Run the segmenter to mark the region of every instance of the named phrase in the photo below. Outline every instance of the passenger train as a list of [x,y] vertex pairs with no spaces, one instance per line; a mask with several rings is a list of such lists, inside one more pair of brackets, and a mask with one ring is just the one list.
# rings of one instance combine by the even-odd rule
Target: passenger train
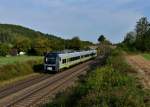
[[88,51],[72,52],[65,53],[61,53],[57,52],[47,53],[44,58],[44,70],[47,71],[53,71],[57,72],[65,68],[68,68],[79,63],[83,62],[96,57],[97,55],[97,54],[96,50],[90,50]]

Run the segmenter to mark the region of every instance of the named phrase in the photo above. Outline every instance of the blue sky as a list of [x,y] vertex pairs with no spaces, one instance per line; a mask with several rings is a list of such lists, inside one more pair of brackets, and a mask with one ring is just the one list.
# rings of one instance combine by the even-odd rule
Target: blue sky
[[149,14],[150,6],[150,0],[0,0],[0,23],[4,23],[17,24],[25,26],[46,33],[54,34],[60,36],[64,38],[71,38],[74,36],[78,36],[83,40],[87,40],[91,41],[96,42],[99,35],[102,34],[106,35],[107,38],[113,42],[118,42],[122,41],[126,33],[134,29],[136,23],[140,17],[145,16],[149,18],[150,12]]

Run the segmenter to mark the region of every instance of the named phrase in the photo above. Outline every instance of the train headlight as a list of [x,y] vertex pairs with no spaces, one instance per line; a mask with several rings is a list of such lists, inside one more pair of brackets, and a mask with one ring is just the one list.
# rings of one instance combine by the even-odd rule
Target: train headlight
[[47,60],[49,59],[45,58],[45,62],[49,61]]

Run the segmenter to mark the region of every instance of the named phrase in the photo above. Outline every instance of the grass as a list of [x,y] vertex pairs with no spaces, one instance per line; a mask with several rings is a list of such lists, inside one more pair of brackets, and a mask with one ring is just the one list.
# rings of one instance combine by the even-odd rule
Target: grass
[[150,60],[150,54],[146,53],[141,55],[147,60]]
[[15,80],[18,78],[19,78],[32,74],[36,72],[41,72],[41,71],[43,68],[43,59],[42,57],[38,57],[34,56],[35,57],[29,56],[31,57],[25,56],[17,56],[19,57],[14,57],[0,58],[1,59],[3,60],[0,60],[0,83],[2,83],[12,80],[10,81]]
[[57,94],[55,99],[49,103],[43,106],[50,107],[148,107],[150,106],[150,102],[149,97],[150,99],[150,94],[143,89],[142,90],[141,84],[132,76],[128,76],[128,72],[132,71],[133,69],[125,63],[122,55],[120,51],[116,50],[112,52],[112,53],[107,60],[107,64],[102,67],[98,68],[92,72],[89,72],[89,74],[81,79],[77,86],[68,89],[61,93]]
[[14,63],[26,61],[31,60],[36,60],[34,59],[38,60],[36,59],[42,59],[42,57],[40,56],[16,56],[12,57],[0,57],[0,66],[3,65],[10,64],[14,64]]

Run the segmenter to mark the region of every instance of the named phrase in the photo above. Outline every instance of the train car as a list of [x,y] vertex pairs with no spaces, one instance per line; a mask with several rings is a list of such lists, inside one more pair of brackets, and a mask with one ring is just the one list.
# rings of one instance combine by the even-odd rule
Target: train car
[[88,51],[73,52],[65,53],[49,53],[45,55],[44,60],[44,70],[47,71],[53,71],[57,72],[65,68],[68,68],[79,63],[86,61],[92,58],[94,58],[98,55],[97,54],[96,50],[90,50]]

